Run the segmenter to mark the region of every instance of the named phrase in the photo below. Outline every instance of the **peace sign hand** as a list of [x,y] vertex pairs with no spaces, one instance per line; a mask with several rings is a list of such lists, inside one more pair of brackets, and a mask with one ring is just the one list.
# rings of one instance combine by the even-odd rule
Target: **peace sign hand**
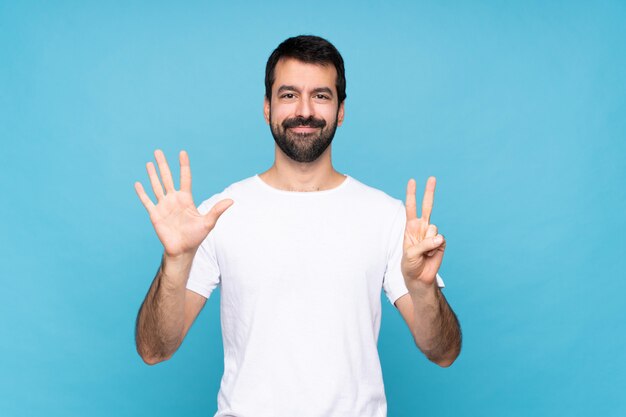
[[153,163],[149,162],[146,166],[152,187],[157,200],[156,205],[151,201],[140,182],[135,182],[135,189],[142,203],[148,212],[152,223],[159,238],[165,249],[165,255],[174,258],[184,254],[193,256],[202,242],[213,228],[221,214],[234,203],[229,199],[219,201],[204,215],[199,213],[193,201],[191,190],[191,173],[188,155],[185,151],[181,151],[179,156],[180,166],[180,191],[175,190],[171,173],[165,157],[161,150],[156,150],[154,154],[160,171],[163,187],[159,180]]
[[406,284],[409,288],[421,285],[431,286],[435,280],[437,272],[441,264],[446,244],[444,237],[439,234],[436,226],[429,223],[433,205],[436,182],[436,177],[428,177],[422,204],[422,216],[417,219],[416,194],[416,182],[412,179],[407,183],[406,206],[406,223],[403,247],[403,255],[401,263],[402,271]]

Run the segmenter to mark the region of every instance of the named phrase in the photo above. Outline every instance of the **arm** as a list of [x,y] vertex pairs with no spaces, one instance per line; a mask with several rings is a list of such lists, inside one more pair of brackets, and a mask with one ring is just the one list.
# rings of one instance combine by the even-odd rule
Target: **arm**
[[186,289],[186,283],[191,265],[191,261],[187,259],[171,259],[164,256],[162,263],[142,305],[137,318],[135,335],[137,351],[147,364],[152,365],[169,359],[179,347],[198,314],[204,306],[206,298],[192,291]]
[[436,276],[442,261],[446,245],[445,239],[438,231],[436,226],[429,223],[433,204],[436,181],[432,176],[427,182],[423,201],[421,218],[417,218],[415,191],[416,187],[414,180],[410,180],[407,186],[406,211],[407,219],[403,243],[402,272],[409,294],[397,299],[396,305],[408,326],[418,347],[432,361],[443,367],[450,366],[459,355],[461,348],[461,330],[456,316],[448,304],[436,282]]
[[450,366],[459,355],[461,348],[461,330],[456,316],[448,304],[441,290],[435,286],[422,293],[414,291],[399,298],[395,304],[410,330],[417,346],[431,361],[443,367]]
[[169,359],[177,350],[194,320],[204,305],[206,298],[186,289],[193,259],[200,245],[214,227],[218,219],[232,204],[232,200],[223,200],[217,203],[204,215],[199,213],[193,201],[191,193],[191,175],[188,156],[183,150],[180,154],[180,191],[175,190],[172,177],[165,157],[161,151],[157,149],[155,156],[161,174],[162,186],[154,166],[151,162],[146,165],[153,191],[158,201],[156,205],[149,199],[140,182],[135,183],[135,189],[142,203],[148,212],[156,233],[164,247],[164,253],[161,266],[139,311],[136,323],[136,345],[138,353],[147,364],[154,364]]

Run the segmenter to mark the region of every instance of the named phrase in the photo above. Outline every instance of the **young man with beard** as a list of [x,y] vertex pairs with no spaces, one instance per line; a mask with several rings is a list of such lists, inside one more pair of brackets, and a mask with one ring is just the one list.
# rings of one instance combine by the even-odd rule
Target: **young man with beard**
[[435,178],[428,178],[419,219],[416,215],[416,182],[409,180],[405,207],[402,202],[335,170],[331,161],[331,143],[336,129],[344,120],[345,81],[343,60],[333,45],[317,36],[301,36],[285,40],[271,55],[267,64],[264,115],[275,140],[275,162],[267,171],[234,184],[195,207],[191,193],[191,177],[188,155],[180,152],[180,190],[176,190],[163,152],[155,151],[161,182],[152,163],[146,166],[158,204],[154,205],[139,182],[135,188],[148,213],[164,249],[161,267],[140,310],[137,321],[136,338],[138,352],[147,364],[154,364],[171,358],[216,285],[221,287],[221,314],[225,360],[216,416],[278,417],[287,416],[343,416],[386,417],[387,408],[377,347],[381,313],[380,294],[382,288],[404,318],[417,345],[430,360],[444,367],[451,365],[460,352],[461,336],[458,321],[441,292],[443,283],[437,273],[444,255],[445,239],[429,221],[434,199]]

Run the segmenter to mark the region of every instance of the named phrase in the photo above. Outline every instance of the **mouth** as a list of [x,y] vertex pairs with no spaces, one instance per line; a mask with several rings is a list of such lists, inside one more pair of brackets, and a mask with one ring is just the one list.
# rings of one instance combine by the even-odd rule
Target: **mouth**
[[298,127],[293,127],[287,128],[296,133],[311,133],[316,131],[320,128],[305,126],[296,126]]

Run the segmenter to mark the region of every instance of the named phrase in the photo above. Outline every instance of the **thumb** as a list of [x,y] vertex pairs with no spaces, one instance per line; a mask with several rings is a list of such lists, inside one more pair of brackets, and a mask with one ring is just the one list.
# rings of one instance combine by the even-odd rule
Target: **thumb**
[[416,245],[412,247],[407,251],[407,255],[411,258],[420,256],[424,256],[426,253],[434,250],[440,247],[444,244],[445,240],[442,234],[438,234],[432,237],[426,238],[420,242]]
[[233,200],[229,199],[218,201],[204,216],[207,226],[212,230],[215,226],[218,219],[234,202]]

